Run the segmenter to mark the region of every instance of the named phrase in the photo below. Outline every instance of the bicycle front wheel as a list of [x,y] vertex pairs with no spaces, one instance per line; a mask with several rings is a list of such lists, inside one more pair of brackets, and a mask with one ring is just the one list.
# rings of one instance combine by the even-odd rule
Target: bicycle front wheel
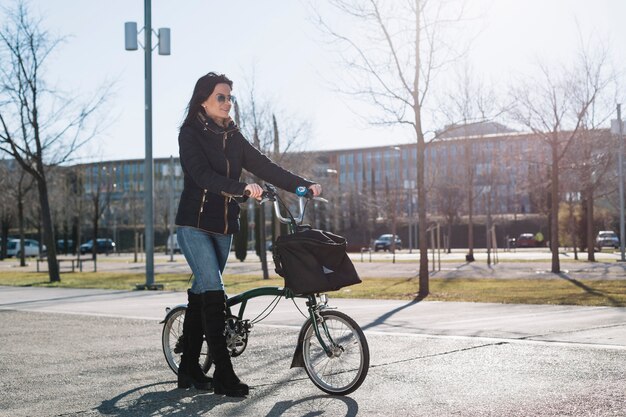
[[[163,328],[162,335],[162,347],[167,363],[174,373],[177,375],[183,349],[183,325],[186,309],[183,305],[175,308],[168,316]],[[200,368],[206,373],[210,369],[212,362],[208,350],[206,340],[203,345],[199,360]]]
[[[363,382],[368,372],[370,357],[367,341],[362,331],[356,322],[346,314],[336,311],[321,311],[322,322],[318,323],[319,331],[324,343],[331,350],[328,355],[316,336],[314,325],[309,319],[305,324],[305,330],[302,348],[305,370],[314,384],[324,392],[335,395],[346,395],[356,390]],[[324,324],[327,329],[328,333],[324,330]]]

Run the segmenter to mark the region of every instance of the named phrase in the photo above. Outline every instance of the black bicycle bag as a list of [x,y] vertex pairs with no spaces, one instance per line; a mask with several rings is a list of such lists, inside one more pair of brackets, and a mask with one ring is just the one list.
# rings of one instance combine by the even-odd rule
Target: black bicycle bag
[[310,294],[334,291],[350,285],[357,284],[361,282],[352,262],[346,252],[346,238],[325,231],[307,228],[300,228],[296,233],[279,236],[274,244],[273,255],[275,270],[285,281],[285,287],[289,288],[294,294]]

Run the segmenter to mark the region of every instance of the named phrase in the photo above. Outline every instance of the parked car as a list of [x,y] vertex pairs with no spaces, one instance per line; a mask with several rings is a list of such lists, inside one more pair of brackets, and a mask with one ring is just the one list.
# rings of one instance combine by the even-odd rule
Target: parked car
[[531,233],[523,233],[519,235],[519,236],[515,241],[515,247],[518,248],[530,247],[534,247],[538,246],[537,242],[534,235]]
[[[388,251],[391,250],[392,242],[392,234],[384,234],[374,241],[374,251],[377,252],[380,250]],[[402,250],[402,242],[399,237],[395,234],[395,250]]]
[[169,254],[173,250],[174,253],[181,253],[181,250],[177,239],[177,235],[175,232],[174,234],[169,236],[168,239],[166,249],[167,247],[167,253]]
[[[39,243],[35,240],[31,239],[24,239],[24,255],[27,257],[34,257],[40,255],[40,247]],[[9,239],[7,245],[7,257],[20,257],[22,252],[20,243],[20,239]],[[44,244],[42,247],[41,254],[45,255],[46,251],[46,247]]]
[[595,243],[596,247],[600,250],[604,247],[612,247],[616,249],[620,247],[620,242],[619,238],[615,232],[611,231],[599,231]]
[[[103,238],[99,238],[97,241],[97,253],[103,253],[107,254],[115,251],[115,243],[110,239]],[[82,254],[93,253],[93,239],[85,243],[80,246],[80,253]]]

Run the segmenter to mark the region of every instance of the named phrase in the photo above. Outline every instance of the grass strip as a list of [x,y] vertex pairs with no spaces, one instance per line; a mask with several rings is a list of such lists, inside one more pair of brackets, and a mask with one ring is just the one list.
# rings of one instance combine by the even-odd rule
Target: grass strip
[[[617,280],[519,279],[503,279],[430,278],[430,294],[426,299],[432,301],[454,301],[523,304],[543,304],[626,307],[626,285],[624,281]],[[145,275],[116,272],[79,272],[62,274],[61,283],[49,283],[46,274],[33,272],[1,271],[0,276],[0,285],[17,286],[114,289],[119,290],[130,290],[145,282]],[[417,296],[418,282],[417,278],[365,278],[363,283],[329,293],[330,297],[343,298],[412,300]],[[231,295],[262,286],[280,286],[284,284],[282,278],[261,279],[256,275],[230,275],[225,277],[226,291]],[[156,276],[156,283],[163,284],[165,290],[182,291],[190,286],[188,274],[161,274]]]

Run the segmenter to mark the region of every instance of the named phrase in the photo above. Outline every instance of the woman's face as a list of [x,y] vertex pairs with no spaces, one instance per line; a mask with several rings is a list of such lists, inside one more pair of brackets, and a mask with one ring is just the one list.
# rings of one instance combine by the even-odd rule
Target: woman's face
[[202,105],[208,116],[214,119],[221,120],[229,118],[229,113],[235,98],[231,96],[231,89],[229,85],[225,83],[218,83],[213,92]]

